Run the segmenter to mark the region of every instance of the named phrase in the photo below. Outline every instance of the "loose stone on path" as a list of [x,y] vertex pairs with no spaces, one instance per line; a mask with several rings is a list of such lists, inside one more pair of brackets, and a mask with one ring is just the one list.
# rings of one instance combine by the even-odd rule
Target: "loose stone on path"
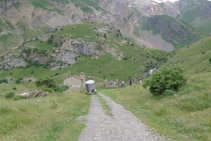
[[113,101],[108,97],[102,94],[100,94],[101,97],[106,100],[107,103],[110,107],[112,111],[113,116],[112,117],[105,114],[103,109],[99,100],[96,96],[92,96],[91,104],[89,113],[87,116],[87,120],[86,127],[83,131],[80,136],[79,141],[161,141],[165,140],[164,138],[155,133],[150,132],[150,128],[146,126],[137,118],[129,111],[125,110],[123,106]]

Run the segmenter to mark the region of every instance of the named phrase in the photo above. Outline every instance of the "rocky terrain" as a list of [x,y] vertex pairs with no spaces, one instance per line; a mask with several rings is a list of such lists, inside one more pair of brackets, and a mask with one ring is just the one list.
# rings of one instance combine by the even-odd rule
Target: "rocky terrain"
[[[149,51],[142,47],[136,45],[128,39],[123,37],[121,31],[112,26],[104,24],[94,23],[82,23],[84,24],[79,24],[63,26],[60,28],[51,29],[41,36],[25,41],[18,47],[10,51],[0,58],[0,69],[6,70],[10,70],[14,68],[23,68],[33,66],[42,66],[47,69],[54,70],[61,69],[74,64],[77,62],[80,62],[81,58],[87,57],[93,60],[97,60],[100,56],[110,55],[114,59],[118,61],[129,60],[141,62],[144,66],[148,66],[148,70],[149,69],[154,66],[158,66],[157,61],[166,57],[161,54],[153,55],[153,52],[160,52],[156,50]],[[141,65],[138,62],[135,66]],[[143,52],[143,56],[138,55]],[[144,62],[148,62],[145,65]]]
[[[40,36],[51,28],[56,28],[56,27],[70,24],[74,24],[89,21],[89,22],[106,23],[114,25],[118,29],[120,29],[125,36],[130,37],[134,40],[134,42],[145,47],[162,49],[167,50],[172,50],[175,46],[174,42],[178,42],[178,40],[170,41],[164,37],[169,37],[169,32],[168,32],[162,31],[165,35],[159,33],[154,36],[147,36],[136,34],[137,28],[142,32],[142,28],[140,22],[144,17],[148,17],[154,19],[150,17],[157,15],[167,15],[177,19],[171,21],[166,23],[167,25],[172,26],[175,24],[182,23],[178,22],[174,23],[174,21],[185,20],[202,31],[206,31],[210,22],[210,2],[206,0],[201,1],[197,0],[192,1],[186,0],[180,1],[173,3],[169,2],[163,3],[158,3],[154,1],[126,0],[95,0],[94,2],[90,0],[86,1],[81,0],[77,1],[73,0],[67,0],[63,1],[57,0],[52,1],[32,0],[31,1],[25,0],[6,0],[8,1],[0,0],[0,45],[1,55],[22,44],[25,41]],[[183,41],[181,42],[188,42],[184,39],[188,39],[192,34],[188,28],[187,33],[180,34],[180,30],[174,30],[170,32],[176,32],[175,36],[179,35]],[[196,9],[199,8],[200,12],[191,16],[189,13],[194,13],[193,9]],[[159,43],[152,42],[155,37]],[[157,22],[163,19],[158,17],[157,17]],[[145,31],[147,35],[152,33],[149,31]],[[187,20],[187,17],[191,17],[191,20]],[[13,42],[8,43],[9,40],[13,40]],[[183,26],[183,24],[175,26]],[[163,47],[164,44],[168,47]]]

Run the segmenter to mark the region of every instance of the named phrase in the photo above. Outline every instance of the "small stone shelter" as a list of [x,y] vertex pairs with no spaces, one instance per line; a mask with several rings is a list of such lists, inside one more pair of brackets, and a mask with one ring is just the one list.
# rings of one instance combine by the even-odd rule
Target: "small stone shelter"
[[85,88],[85,74],[83,73],[82,72],[80,76],[72,75],[68,77],[65,79],[64,80],[64,85],[67,85],[71,87],[69,88]]

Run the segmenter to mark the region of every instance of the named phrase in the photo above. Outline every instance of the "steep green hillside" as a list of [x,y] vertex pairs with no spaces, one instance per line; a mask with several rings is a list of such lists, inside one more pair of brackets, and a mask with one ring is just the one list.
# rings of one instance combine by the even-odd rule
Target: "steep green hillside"
[[[210,18],[211,12],[211,2],[207,0],[198,0],[194,1],[185,1],[187,2],[180,7],[180,8],[182,16],[181,18],[182,20],[187,22],[191,24],[195,27],[204,32],[209,34],[211,33],[211,29],[209,25],[211,24],[211,16]],[[186,6],[183,6],[184,5]]]
[[166,15],[159,15],[148,18],[145,18],[141,21],[142,29],[143,30],[153,31],[153,34],[157,34],[161,35],[163,39],[169,42],[176,48],[180,48],[190,44],[198,40],[203,37],[204,37],[204,35],[198,31],[192,26],[191,25],[180,20]]
[[185,48],[180,49],[176,51],[173,51],[172,56],[168,61],[168,64],[176,64],[180,66],[185,69],[185,72],[193,74],[206,72],[210,72],[211,70],[211,64],[209,61],[210,57],[211,59],[210,53],[211,55],[211,39],[210,37],[201,40]]

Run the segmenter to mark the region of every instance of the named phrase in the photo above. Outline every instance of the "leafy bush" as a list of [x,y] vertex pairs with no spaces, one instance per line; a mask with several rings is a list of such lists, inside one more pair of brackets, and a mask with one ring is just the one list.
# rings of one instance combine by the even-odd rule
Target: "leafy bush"
[[14,97],[15,93],[11,92],[5,95],[5,99],[10,99]]
[[8,83],[8,80],[6,79],[1,79],[0,82],[0,84],[4,83]]
[[22,83],[20,82],[24,79],[23,78],[19,78],[21,79],[16,80],[16,84]]
[[67,85],[62,85],[61,87],[57,86],[54,90],[57,92],[61,92],[65,91],[69,89],[69,86]]
[[57,87],[56,83],[53,79],[49,78],[45,79],[41,79],[35,82],[36,86],[39,87],[49,88],[53,88]]
[[211,65],[211,58],[209,58],[209,61]]
[[41,79],[35,82],[36,86],[39,87],[43,87],[43,90],[46,91],[50,92],[50,93],[54,91],[58,92],[62,92],[68,90],[69,88],[70,87],[66,85],[60,86],[58,86],[54,80],[50,78],[46,78],[48,79]]
[[26,99],[27,99],[27,96],[17,96],[13,99],[15,100]]
[[49,88],[45,88],[42,90],[50,93],[53,93],[55,91],[53,89]]
[[149,91],[155,95],[160,95],[166,93],[166,94],[170,94],[174,93],[171,91],[178,91],[180,87],[184,85],[186,82],[186,80],[184,76],[183,77],[183,72],[181,68],[172,66],[173,67],[164,68],[154,73],[150,76],[150,78],[145,81],[144,86],[145,88],[149,86],[150,87]]

